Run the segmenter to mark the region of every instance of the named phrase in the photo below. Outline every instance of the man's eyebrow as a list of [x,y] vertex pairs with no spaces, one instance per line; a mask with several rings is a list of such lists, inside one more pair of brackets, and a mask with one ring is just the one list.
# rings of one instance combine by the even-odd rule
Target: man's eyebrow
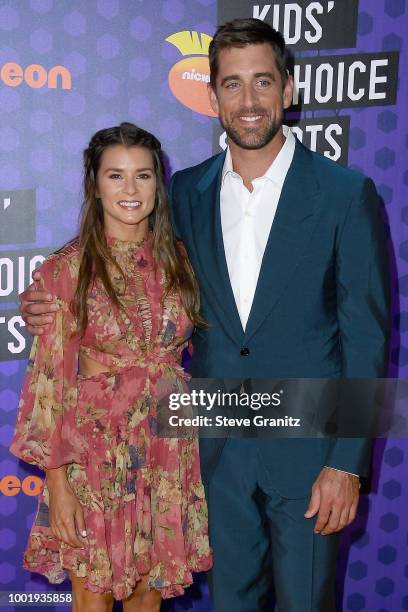
[[255,78],[266,77],[270,78],[272,81],[276,81],[275,76],[272,72],[267,71],[265,72],[260,72],[255,74],[254,76]]
[[240,79],[239,75],[234,75],[228,75],[222,79],[221,84],[222,85],[223,85],[227,82],[231,80],[240,80]]
[[[275,76],[272,72],[268,71],[264,71],[266,72],[260,72],[253,74],[254,78],[267,77],[274,81],[276,80]],[[233,75],[228,75],[223,78],[221,82],[221,85],[223,85],[227,82],[233,80],[241,80],[240,76],[236,74],[231,74]]]

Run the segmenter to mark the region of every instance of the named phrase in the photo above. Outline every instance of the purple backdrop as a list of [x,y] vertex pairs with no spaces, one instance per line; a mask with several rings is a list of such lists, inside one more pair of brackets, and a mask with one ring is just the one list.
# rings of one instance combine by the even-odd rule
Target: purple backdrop
[[[20,384],[25,369],[28,344],[16,307],[16,293],[29,279],[30,265],[74,235],[80,202],[81,152],[93,131],[128,119],[157,134],[164,144],[172,171],[198,162],[212,154],[216,120],[187,108],[173,95],[168,82],[169,70],[183,58],[179,48],[164,39],[184,30],[213,35],[219,8],[214,0],[158,0],[154,2],[102,0],[60,2],[56,0],[7,0],[0,2],[0,156],[0,331],[1,335],[0,394],[0,591],[53,591],[57,589],[19,567],[37,498],[16,485],[30,474],[41,475],[19,463],[7,452],[14,425]],[[358,518],[345,534],[339,568],[339,590],[344,610],[377,612],[408,611],[408,570],[406,509],[408,502],[406,482],[408,443],[400,439],[376,442],[373,485],[363,496]],[[407,95],[408,79],[399,78],[397,101],[394,105],[307,111],[302,116],[307,119],[337,115],[350,117],[348,164],[374,178],[383,200],[390,229],[395,277],[394,328],[392,360],[392,376],[408,377],[408,172],[406,163],[408,142]],[[406,0],[359,0],[358,7],[356,48],[305,51],[303,57],[400,51],[400,77],[408,61],[405,38],[408,27]],[[186,597],[168,605],[173,610],[211,610],[203,577]],[[52,78],[54,66],[64,66],[56,80]],[[8,476],[16,476],[20,481],[8,483]],[[14,610],[13,606],[0,606],[0,610]],[[68,583],[57,588],[66,592]]]

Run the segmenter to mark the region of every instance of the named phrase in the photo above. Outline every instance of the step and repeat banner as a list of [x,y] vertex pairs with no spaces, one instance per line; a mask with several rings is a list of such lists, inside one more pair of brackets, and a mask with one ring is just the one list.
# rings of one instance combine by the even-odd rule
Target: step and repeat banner
[[[69,583],[55,586],[21,568],[22,555],[42,484],[42,473],[17,461],[8,451],[14,427],[20,387],[31,342],[18,311],[18,294],[28,285],[31,273],[50,253],[76,234],[78,213],[81,202],[82,150],[95,130],[129,120],[157,134],[167,152],[169,173],[199,162],[225,147],[225,136],[207,101],[208,47],[217,24],[236,17],[253,16],[268,22],[283,33],[292,55],[295,95],[286,119],[302,143],[340,163],[373,177],[384,205],[384,221],[389,227],[394,292],[393,315],[394,324],[390,376],[408,378],[408,120],[407,116],[408,82],[404,69],[407,64],[408,7],[405,0],[334,0],[258,3],[241,0],[86,0],[0,0],[0,485],[0,590],[3,598],[0,610],[18,609],[15,597],[4,602],[4,593],[26,592],[51,602],[50,610],[69,610],[70,606],[52,605],[54,594],[69,592]],[[398,427],[393,438],[375,441],[372,483],[362,496],[358,518],[344,534],[338,569],[338,609],[354,611],[397,612],[408,610],[408,476],[408,443],[398,438]],[[212,611],[205,577],[201,576],[185,597],[165,604],[165,609]]]

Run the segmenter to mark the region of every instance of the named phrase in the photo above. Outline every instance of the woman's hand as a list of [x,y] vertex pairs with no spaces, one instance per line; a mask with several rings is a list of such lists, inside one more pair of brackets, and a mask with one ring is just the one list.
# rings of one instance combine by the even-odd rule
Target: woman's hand
[[72,490],[67,479],[65,466],[61,466],[63,467],[46,471],[47,486],[49,491],[49,501],[50,523],[52,532],[58,539],[75,548],[84,548],[86,541],[86,531],[82,507]]

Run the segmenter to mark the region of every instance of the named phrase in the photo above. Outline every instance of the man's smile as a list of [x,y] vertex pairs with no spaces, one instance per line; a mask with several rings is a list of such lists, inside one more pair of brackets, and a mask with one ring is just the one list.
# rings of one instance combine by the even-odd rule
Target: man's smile
[[250,123],[256,122],[262,118],[262,115],[259,115],[255,116],[241,116],[238,118],[242,121]]

